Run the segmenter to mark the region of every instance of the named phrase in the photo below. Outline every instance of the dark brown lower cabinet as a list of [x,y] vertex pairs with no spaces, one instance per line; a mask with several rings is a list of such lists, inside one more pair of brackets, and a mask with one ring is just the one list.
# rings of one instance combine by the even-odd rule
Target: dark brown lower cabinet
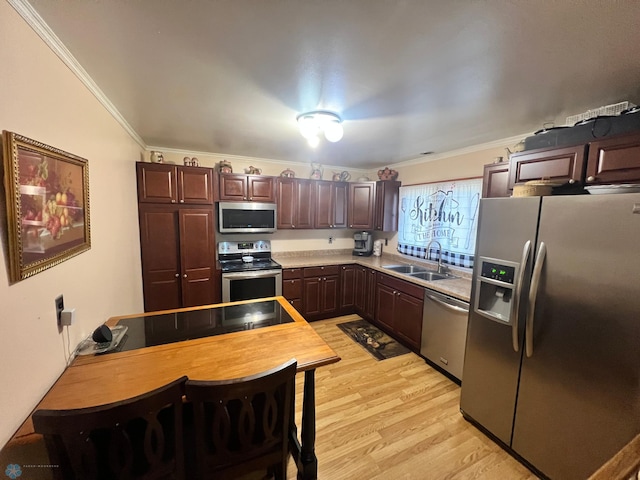
[[414,284],[386,275],[378,273],[377,278],[375,321],[383,328],[400,341],[416,351],[420,348],[424,299],[424,289]]
[[355,282],[357,265],[344,265],[340,267],[340,303],[339,308],[341,314],[347,314],[355,312],[355,291],[356,286]]
[[363,318],[370,320],[374,319],[375,307],[376,283],[376,271],[367,267],[357,266],[355,274],[355,312]]
[[303,269],[303,316],[308,320],[314,320],[334,316],[339,313],[339,266],[308,267]]
[[220,274],[215,267],[215,240],[213,207],[193,208],[179,206],[139,204],[139,214],[142,268],[145,312],[216,303],[220,301]]
[[303,310],[303,277],[301,268],[291,268],[289,269],[284,269],[282,274],[283,278],[282,283],[282,294],[297,311],[302,312]]

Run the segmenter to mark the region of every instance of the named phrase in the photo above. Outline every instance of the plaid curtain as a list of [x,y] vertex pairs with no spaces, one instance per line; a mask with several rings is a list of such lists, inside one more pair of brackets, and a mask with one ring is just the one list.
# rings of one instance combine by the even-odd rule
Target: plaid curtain
[[[406,186],[400,187],[400,210],[398,230],[398,251],[404,254],[435,261],[438,257],[438,242],[442,249],[442,261],[453,265],[472,268],[474,259],[478,209],[482,188],[482,178]],[[427,247],[432,240],[434,241],[427,251]]]

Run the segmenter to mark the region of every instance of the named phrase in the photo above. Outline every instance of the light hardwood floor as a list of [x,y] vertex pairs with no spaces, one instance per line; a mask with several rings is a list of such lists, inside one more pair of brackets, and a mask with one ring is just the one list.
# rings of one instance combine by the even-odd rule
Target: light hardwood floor
[[[316,412],[317,424],[316,453],[319,461],[318,476],[319,480],[390,479],[477,479],[492,480],[537,479],[533,474],[462,417],[459,411],[460,387],[431,367],[420,356],[411,353],[379,362],[338,328],[336,324],[357,319],[357,314],[311,323],[314,328],[342,359],[339,363],[316,369]],[[300,425],[303,375],[297,377],[296,424]],[[296,479],[296,469],[291,461],[288,471],[289,478]]]

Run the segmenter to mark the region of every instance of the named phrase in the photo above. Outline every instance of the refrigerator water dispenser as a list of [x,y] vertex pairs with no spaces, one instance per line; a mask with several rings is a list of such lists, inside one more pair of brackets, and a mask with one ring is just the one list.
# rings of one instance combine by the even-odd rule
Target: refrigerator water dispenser
[[516,312],[515,292],[517,288],[517,276],[520,265],[516,263],[503,260],[479,257],[480,267],[476,277],[476,287],[477,291],[474,309],[477,313],[495,321],[511,325]]

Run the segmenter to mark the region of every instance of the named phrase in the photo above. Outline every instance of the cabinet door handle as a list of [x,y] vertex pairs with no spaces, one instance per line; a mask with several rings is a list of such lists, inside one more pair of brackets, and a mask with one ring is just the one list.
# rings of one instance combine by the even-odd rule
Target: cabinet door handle
[[570,178],[568,183],[570,184],[574,184],[575,182],[576,181],[572,178]]
[[296,228],[295,225],[292,225],[292,228]]
[[177,202],[173,199],[172,198],[171,203],[175,203]]
[[180,276],[179,272],[178,274],[177,272],[175,275],[176,278],[179,278]]
[[183,274],[183,278],[187,278],[187,274],[185,274],[187,273]]
[[326,281],[326,277],[322,279],[324,280],[322,281]]
[[184,203],[185,202],[183,198],[182,200],[181,198],[180,203]]
[[350,225],[350,228],[353,228],[353,225]]
[[589,176],[587,179],[587,181],[592,182],[596,180],[596,177],[594,176]]

